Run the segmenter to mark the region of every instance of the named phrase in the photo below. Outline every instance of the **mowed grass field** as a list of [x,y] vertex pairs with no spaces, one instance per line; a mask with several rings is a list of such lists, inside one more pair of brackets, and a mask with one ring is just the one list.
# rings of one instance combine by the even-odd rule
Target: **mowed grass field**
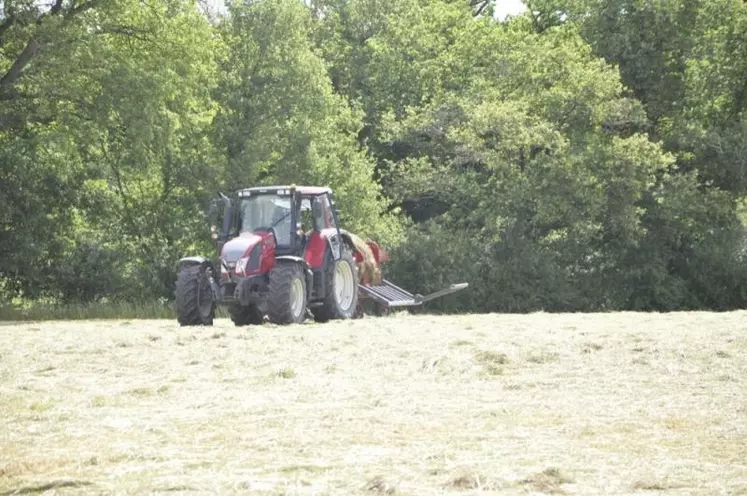
[[234,327],[230,321],[219,319],[214,327],[180,328],[175,321],[101,321],[0,324],[0,494],[140,494],[144,493],[357,494],[747,494],[747,312],[651,314],[622,313],[443,316],[409,315],[287,327]]

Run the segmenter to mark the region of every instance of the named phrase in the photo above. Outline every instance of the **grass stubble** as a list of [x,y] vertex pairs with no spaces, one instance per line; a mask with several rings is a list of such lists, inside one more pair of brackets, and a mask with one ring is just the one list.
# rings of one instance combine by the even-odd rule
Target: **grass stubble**
[[94,494],[126,493],[389,494],[747,494],[747,312],[728,313],[471,315],[453,316],[404,315],[280,328],[275,326],[237,328],[224,319],[211,328],[181,328],[171,321],[91,321],[0,324],[0,495],[21,493]]

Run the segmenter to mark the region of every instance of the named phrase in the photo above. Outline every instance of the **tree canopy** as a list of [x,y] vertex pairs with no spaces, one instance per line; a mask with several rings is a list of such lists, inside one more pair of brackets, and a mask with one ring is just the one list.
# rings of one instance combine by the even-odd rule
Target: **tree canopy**
[[174,264],[183,255],[212,252],[205,214],[208,200],[217,191],[270,183],[320,184],[334,188],[348,229],[379,240],[394,253],[386,277],[423,294],[453,282],[469,281],[471,288],[430,305],[443,311],[492,311],[725,308],[743,307],[747,299],[744,207],[747,188],[747,6],[740,0],[526,0],[527,12],[501,21],[493,17],[494,1],[450,0],[257,0],[229,2],[225,14],[209,16],[196,0],[56,0],[49,5],[29,0],[0,3],[0,293],[5,298],[77,302],[173,298]]

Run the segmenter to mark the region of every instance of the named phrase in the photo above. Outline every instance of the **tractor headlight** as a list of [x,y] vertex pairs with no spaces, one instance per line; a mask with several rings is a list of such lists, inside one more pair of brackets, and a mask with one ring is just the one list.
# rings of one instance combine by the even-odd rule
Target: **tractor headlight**
[[243,257],[237,261],[235,269],[236,274],[242,274],[245,272],[249,257]]

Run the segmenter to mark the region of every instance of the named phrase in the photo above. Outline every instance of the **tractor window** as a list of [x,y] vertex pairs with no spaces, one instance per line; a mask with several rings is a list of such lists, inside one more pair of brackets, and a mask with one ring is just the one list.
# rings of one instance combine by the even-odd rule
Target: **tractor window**
[[337,228],[334,218],[331,205],[329,199],[327,195],[319,196],[318,200],[321,205],[321,209],[323,217],[321,220],[321,224],[326,228]]
[[247,232],[266,231],[273,227],[278,237],[278,245],[290,245],[291,231],[290,198],[267,194],[254,196],[242,199],[239,209],[239,220],[240,232]]
[[312,203],[311,199],[307,198],[302,198],[300,206],[300,210],[298,224],[300,225],[297,227],[306,233],[312,230],[317,230],[316,221],[313,215],[312,207]]
[[314,197],[312,205],[312,213],[313,219],[314,229],[319,231],[327,227],[325,223],[323,212],[323,205],[319,197]]

